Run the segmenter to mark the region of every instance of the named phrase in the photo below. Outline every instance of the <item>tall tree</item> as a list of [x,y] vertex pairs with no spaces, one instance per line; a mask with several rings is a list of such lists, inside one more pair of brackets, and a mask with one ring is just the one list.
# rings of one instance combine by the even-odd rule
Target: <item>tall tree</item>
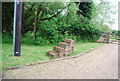
[[117,12],[116,11],[114,7],[110,2],[102,1],[98,4],[96,4],[94,9],[92,18],[91,23],[92,21],[94,25],[95,23],[96,27],[97,27],[103,31],[104,31],[104,26],[107,25],[108,25],[108,32],[110,28],[109,26],[111,25],[111,27],[114,23],[114,18],[111,16],[113,15]]
[[[29,20],[29,23],[28,21],[23,23],[24,25],[23,29],[23,33],[25,33],[33,29],[32,25],[33,27],[33,22],[35,25],[36,23],[34,23],[34,18],[37,17],[38,21],[37,24],[39,24],[43,21],[49,20],[53,18],[57,17],[57,15],[58,15],[66,8],[72,4],[70,3],[66,3],[66,5],[63,3],[53,2],[55,3],[51,2],[52,3],[48,2],[45,2],[47,3],[41,2],[43,3],[31,3],[31,6],[29,3],[29,6],[26,2],[26,6],[24,8],[28,7],[28,10],[32,10],[30,11],[32,12],[28,12],[31,13],[29,14],[26,13],[29,13],[27,12],[24,13],[26,14],[28,15],[25,15],[24,14],[24,19],[27,20]],[[34,15],[33,11],[34,13],[37,7],[37,15],[36,16],[32,15],[33,13]],[[35,38],[37,30],[37,28],[33,28],[35,29],[34,32],[35,30],[34,34],[34,38]],[[32,27],[26,27],[28,28],[24,27],[29,25],[30,26]]]
[[33,35],[33,39],[37,38],[36,37],[37,29],[36,31],[37,27],[37,11],[35,11],[35,17],[34,28]]
[[92,1],[90,2],[77,2],[77,3],[79,10],[76,12],[79,14],[81,14],[85,17],[89,19],[91,19],[92,15],[92,12],[94,7],[94,3]]

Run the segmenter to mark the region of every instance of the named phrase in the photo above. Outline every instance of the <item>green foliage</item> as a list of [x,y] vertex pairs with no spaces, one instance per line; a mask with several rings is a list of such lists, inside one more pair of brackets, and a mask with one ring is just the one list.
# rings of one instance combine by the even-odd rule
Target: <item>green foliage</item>
[[101,31],[106,32],[110,32],[111,34],[112,30],[109,26],[105,25],[103,25],[100,29]]
[[112,34],[120,37],[120,30],[114,30],[113,29]]
[[49,41],[44,39],[44,38],[39,37],[35,39],[33,43],[33,44],[38,45],[40,45],[41,46],[50,44]]
[[92,2],[81,2],[79,6],[79,9],[78,14],[81,14],[85,17],[89,19],[91,19],[92,15],[92,12],[94,7],[94,3]]
[[14,9],[13,11],[14,5],[14,3],[12,2],[3,2],[2,5],[2,31],[3,33],[7,33],[12,34],[13,20],[13,18],[14,14],[13,16]]
[[112,5],[109,1],[103,1],[105,0],[101,1],[100,2],[100,3],[94,5],[94,7],[92,13],[92,17],[90,21],[92,22],[90,23],[94,23],[92,24],[96,25],[97,28],[104,32],[111,32],[112,30],[110,27],[114,26],[115,22],[115,17],[112,16],[116,13],[117,9],[116,11],[117,7],[116,9],[115,6]]
[[[79,8],[76,5],[76,3],[71,3],[53,2],[41,2],[39,3],[23,3],[23,16],[22,33],[22,38],[21,42],[25,44],[45,45],[52,44],[57,44],[57,43],[62,41],[66,38],[71,39],[78,41],[85,42],[92,42],[96,41],[99,37],[101,33],[101,30],[98,28],[97,28],[95,24],[91,24],[94,22],[90,22],[91,16],[92,15],[91,13],[93,9],[93,4],[92,2],[88,3],[80,3],[83,5],[80,9],[83,10],[83,14],[81,15],[76,14],[76,13]],[[37,18],[37,33],[36,38],[37,39],[33,40],[34,18],[35,13],[36,9],[38,13]],[[54,15],[54,14],[60,12],[58,11],[62,11],[54,17],[50,19],[48,19]],[[83,9],[87,9],[88,11],[86,12],[85,13]],[[3,40],[8,41],[5,38],[4,36]],[[71,4],[65,8],[64,7],[69,4]],[[44,18],[49,18],[45,20],[44,19]],[[84,5],[87,4],[86,6]],[[44,20],[41,20],[42,19]]]
[[13,40],[11,35],[7,34],[2,34],[2,43],[4,44],[9,43],[13,44],[12,43]]

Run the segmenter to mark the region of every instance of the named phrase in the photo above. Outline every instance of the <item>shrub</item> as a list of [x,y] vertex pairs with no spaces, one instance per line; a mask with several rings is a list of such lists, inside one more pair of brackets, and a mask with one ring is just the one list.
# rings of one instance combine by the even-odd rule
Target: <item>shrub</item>
[[44,39],[40,37],[36,38],[33,42],[33,44],[43,46],[43,45],[47,45],[51,43],[49,41]]
[[12,37],[14,36],[7,34],[2,34],[2,42],[3,44],[8,43],[12,43],[13,42],[13,38]]

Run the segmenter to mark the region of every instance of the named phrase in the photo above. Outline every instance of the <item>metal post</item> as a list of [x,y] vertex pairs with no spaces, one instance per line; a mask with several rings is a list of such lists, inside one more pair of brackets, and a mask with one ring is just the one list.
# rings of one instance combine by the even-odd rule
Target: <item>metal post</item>
[[14,11],[14,28],[13,41],[14,57],[15,56],[20,56],[21,45],[20,41],[21,37],[21,31],[22,17],[22,2],[19,2],[19,0],[15,0]]

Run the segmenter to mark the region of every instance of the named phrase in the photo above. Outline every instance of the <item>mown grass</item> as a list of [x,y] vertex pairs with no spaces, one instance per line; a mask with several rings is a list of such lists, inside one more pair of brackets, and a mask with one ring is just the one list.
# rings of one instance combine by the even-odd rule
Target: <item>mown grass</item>
[[2,69],[2,34],[0,32],[0,72]]
[[75,46],[74,53],[70,54],[73,55],[77,55],[77,54],[85,52],[87,50],[89,50],[93,48],[98,47],[104,45],[101,43],[81,43],[77,42]]
[[[21,48],[21,56],[19,57],[14,57],[13,54],[13,49],[12,44],[2,44],[2,61],[3,65],[2,66],[3,68],[15,66],[20,65],[28,64],[36,62],[38,62],[46,60],[50,60],[52,58],[46,54],[46,52],[52,50],[52,49],[54,45],[39,46],[29,45],[22,45]],[[104,44],[96,43],[83,43],[77,42],[75,46],[75,52],[70,55],[76,55],[80,53],[84,52],[89,49],[97,47],[102,45]]]

